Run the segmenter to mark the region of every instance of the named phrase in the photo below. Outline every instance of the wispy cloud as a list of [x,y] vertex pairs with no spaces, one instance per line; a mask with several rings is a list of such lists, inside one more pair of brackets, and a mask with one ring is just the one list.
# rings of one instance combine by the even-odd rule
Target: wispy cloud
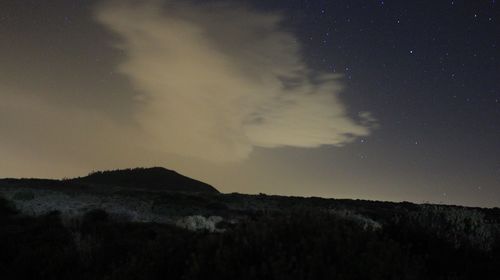
[[218,161],[231,161],[244,159],[256,147],[278,147],[283,146],[306,147],[317,147],[323,145],[342,145],[353,141],[356,137],[369,135],[372,121],[368,114],[356,121],[347,116],[345,107],[338,98],[342,85],[340,77],[329,74],[315,73],[304,63],[296,36],[280,28],[281,18],[279,14],[264,13],[232,4],[195,4],[184,1],[107,1],[96,9],[96,20],[120,37],[116,46],[126,54],[126,58],[119,66],[119,71],[130,79],[139,92],[140,107],[136,113],[135,118],[145,131],[150,146],[166,152]]
[[[246,7],[230,4],[213,4],[195,5],[187,1],[141,1],[122,0],[105,2],[95,8],[94,17],[102,26],[116,35],[116,48],[122,50],[125,58],[117,67],[139,93],[134,100],[129,100],[130,92],[121,97],[115,92],[110,92],[117,104],[127,104],[127,117],[115,113],[120,110],[119,105],[105,109],[77,106],[85,99],[99,100],[100,96],[93,92],[76,96],[68,103],[59,103],[50,98],[54,93],[48,87],[34,92],[32,88],[24,88],[22,84],[12,85],[0,84],[0,153],[2,174],[40,176],[59,174],[81,174],[82,170],[148,165],[165,165],[175,169],[180,158],[199,158],[215,162],[232,162],[245,160],[255,147],[275,147],[286,146],[312,148],[324,145],[343,145],[370,133],[373,121],[368,114],[355,121],[346,114],[346,109],[338,97],[342,89],[341,77],[314,72],[304,63],[296,37],[281,28],[281,15],[258,12]],[[59,83],[61,78],[55,75],[50,83]],[[98,82],[90,88],[100,87]]]

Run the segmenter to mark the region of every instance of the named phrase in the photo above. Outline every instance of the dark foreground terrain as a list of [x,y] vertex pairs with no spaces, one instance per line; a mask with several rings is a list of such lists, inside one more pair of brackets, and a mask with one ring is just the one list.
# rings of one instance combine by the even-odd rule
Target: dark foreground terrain
[[[134,189],[125,191],[115,184],[113,193],[79,185],[78,196],[104,196],[129,203],[133,199],[151,202],[140,208],[162,215],[169,217],[163,223],[134,219],[130,216],[116,215],[95,207],[79,212],[66,211],[63,204],[59,210],[29,214],[23,206],[37,199],[39,191],[66,192],[75,182],[58,183],[47,181],[11,180],[0,182],[0,188],[9,193],[19,191],[6,199],[0,197],[0,279],[280,279],[500,279],[500,209],[485,209],[450,206],[312,198],[287,197],[259,195],[223,194],[213,190],[198,192],[162,192]],[[209,216],[218,218],[216,228],[189,226],[175,221]],[[107,188],[104,183],[96,188]]]

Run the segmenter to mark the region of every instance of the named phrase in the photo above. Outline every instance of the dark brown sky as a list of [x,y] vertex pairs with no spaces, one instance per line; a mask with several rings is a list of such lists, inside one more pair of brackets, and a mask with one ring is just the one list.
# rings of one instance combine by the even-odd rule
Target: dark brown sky
[[[498,11],[495,5],[472,7],[461,4],[449,11],[439,4],[433,7],[434,14],[426,15],[427,6],[406,7],[387,4],[367,5],[357,1],[344,5],[333,5],[320,1],[312,5],[302,1],[277,1],[271,5],[261,1],[225,2],[157,1],[15,1],[0,3],[0,177],[67,177],[85,174],[91,170],[160,165],[209,182],[225,192],[266,193],[290,195],[361,198],[365,199],[425,201],[498,207],[500,175],[498,82],[491,78],[499,75],[495,39],[476,30],[474,38],[464,39],[469,31],[458,27],[479,24],[483,30],[498,30]],[[476,8],[469,21],[456,16]],[[422,39],[417,40],[400,27],[402,23]],[[431,27],[449,31],[433,35]],[[431,26],[425,24],[427,16],[432,17]],[[438,42],[434,48],[428,46],[433,39]],[[474,65],[484,65],[480,71]]]

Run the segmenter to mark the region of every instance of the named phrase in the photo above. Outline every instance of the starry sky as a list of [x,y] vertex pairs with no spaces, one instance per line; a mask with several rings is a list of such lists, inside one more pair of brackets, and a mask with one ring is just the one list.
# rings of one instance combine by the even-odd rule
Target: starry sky
[[212,184],[223,192],[233,192],[438,203],[493,207],[500,206],[500,8],[496,0],[458,1],[403,1],[243,0],[239,1],[113,0],[33,1],[0,1],[0,177],[39,177],[58,178],[82,175],[92,170],[161,165]]

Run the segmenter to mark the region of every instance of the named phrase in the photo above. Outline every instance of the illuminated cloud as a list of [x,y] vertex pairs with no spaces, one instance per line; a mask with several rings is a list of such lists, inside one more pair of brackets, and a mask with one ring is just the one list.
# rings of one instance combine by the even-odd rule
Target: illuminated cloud
[[368,135],[374,122],[368,114],[364,114],[356,121],[349,117],[338,96],[342,89],[340,77],[328,74],[314,73],[303,61],[296,37],[280,28],[281,16],[277,14],[261,13],[248,8],[229,4],[196,4],[184,1],[107,1],[95,9],[95,19],[119,37],[116,47],[125,53],[126,59],[118,66],[121,73],[128,77],[141,95],[136,97],[138,105],[134,118],[143,130],[146,145],[159,151],[201,158],[214,161],[236,161],[246,158],[254,147],[275,147],[286,146],[311,148],[326,145],[340,146],[353,141],[356,137]]
[[[97,89],[100,83],[91,84],[87,94],[73,95],[69,103],[54,101],[55,92],[50,88],[0,85],[0,171],[10,176],[58,174],[81,175],[82,170],[113,168],[147,165],[163,165],[176,169],[181,158],[199,158],[215,162],[231,162],[244,160],[256,146],[271,148],[285,146],[312,148],[324,145],[342,145],[369,134],[374,121],[369,114],[361,115],[357,121],[347,116],[345,107],[338,98],[342,85],[338,76],[315,73],[303,62],[296,37],[280,28],[281,17],[276,14],[266,14],[243,7],[226,4],[195,5],[188,2],[130,1],[108,1],[96,7],[94,16],[97,21],[116,35],[116,48],[123,50],[125,58],[117,67],[140,94],[132,101],[127,94],[119,95],[110,91],[116,105],[110,105],[108,109],[78,106],[87,99],[99,102],[102,97]],[[54,83],[65,82],[53,72],[48,80]],[[27,74],[25,82],[37,85],[36,81],[44,79],[34,77],[31,82]],[[118,111],[133,112],[129,115],[117,114]]]

